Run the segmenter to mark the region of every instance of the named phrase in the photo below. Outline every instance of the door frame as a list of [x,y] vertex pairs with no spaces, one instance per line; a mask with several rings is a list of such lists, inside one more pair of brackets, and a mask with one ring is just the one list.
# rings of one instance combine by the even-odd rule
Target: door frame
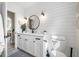
[[[10,10],[7,10],[7,13],[8,11],[14,14],[14,29],[16,29],[16,26],[15,28],[16,22],[15,24],[16,20],[15,22],[16,18],[16,13]],[[17,49],[16,42],[17,44],[16,39],[16,38],[15,34],[16,30],[14,32],[14,37],[15,35],[14,39],[14,46],[15,44],[14,48]],[[8,18],[8,13],[7,15]]]

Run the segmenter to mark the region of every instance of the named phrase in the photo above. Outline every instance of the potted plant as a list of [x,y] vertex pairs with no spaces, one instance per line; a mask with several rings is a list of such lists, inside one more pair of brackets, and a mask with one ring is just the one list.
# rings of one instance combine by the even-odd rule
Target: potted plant
[[25,23],[21,25],[22,33],[26,30],[26,23]]

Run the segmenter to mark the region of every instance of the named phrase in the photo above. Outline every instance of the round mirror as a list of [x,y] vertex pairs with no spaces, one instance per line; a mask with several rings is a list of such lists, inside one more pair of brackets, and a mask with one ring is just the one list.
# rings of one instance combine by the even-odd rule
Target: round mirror
[[40,23],[40,20],[38,16],[37,15],[33,15],[29,17],[29,27],[32,31],[32,33],[34,33],[34,29],[35,30],[39,27]]

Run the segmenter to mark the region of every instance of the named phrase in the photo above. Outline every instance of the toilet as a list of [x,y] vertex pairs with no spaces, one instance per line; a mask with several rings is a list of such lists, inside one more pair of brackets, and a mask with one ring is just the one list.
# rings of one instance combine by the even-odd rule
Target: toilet
[[[48,47],[44,50],[45,52],[44,52],[44,56],[46,56],[47,57],[46,54],[47,54],[47,50],[48,50],[49,57],[68,57],[62,52],[61,51],[57,50],[60,47],[61,42],[65,41],[63,37],[52,36],[52,38],[49,38],[48,42],[45,45]],[[46,45],[48,43],[48,45]],[[45,49],[45,46],[44,46]],[[49,44],[49,43],[51,43]],[[46,50],[46,51],[45,50]]]
[[[67,57],[64,53],[60,51],[56,51],[56,52],[55,56],[52,52],[53,51],[49,52],[49,56],[50,54],[49,58],[50,57]],[[49,57],[47,56],[46,56],[47,54],[46,50],[44,53],[44,56],[43,57]]]
[[50,52],[50,57],[66,57],[66,55],[62,52],[57,50],[60,46],[61,48],[61,42],[65,41],[64,40],[64,38],[63,37],[53,36],[52,37],[52,47],[51,45],[52,49]]

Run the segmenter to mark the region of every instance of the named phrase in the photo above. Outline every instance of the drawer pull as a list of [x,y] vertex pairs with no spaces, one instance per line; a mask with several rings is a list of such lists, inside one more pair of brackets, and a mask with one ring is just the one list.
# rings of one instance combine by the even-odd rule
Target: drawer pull
[[47,42],[47,40],[42,40],[45,42]]
[[25,40],[27,40],[26,38]]
[[21,39],[20,37],[19,39]]
[[20,36],[19,34],[18,36]]
[[40,40],[40,38],[35,38],[36,40]]
[[35,43],[35,41],[32,42]]

